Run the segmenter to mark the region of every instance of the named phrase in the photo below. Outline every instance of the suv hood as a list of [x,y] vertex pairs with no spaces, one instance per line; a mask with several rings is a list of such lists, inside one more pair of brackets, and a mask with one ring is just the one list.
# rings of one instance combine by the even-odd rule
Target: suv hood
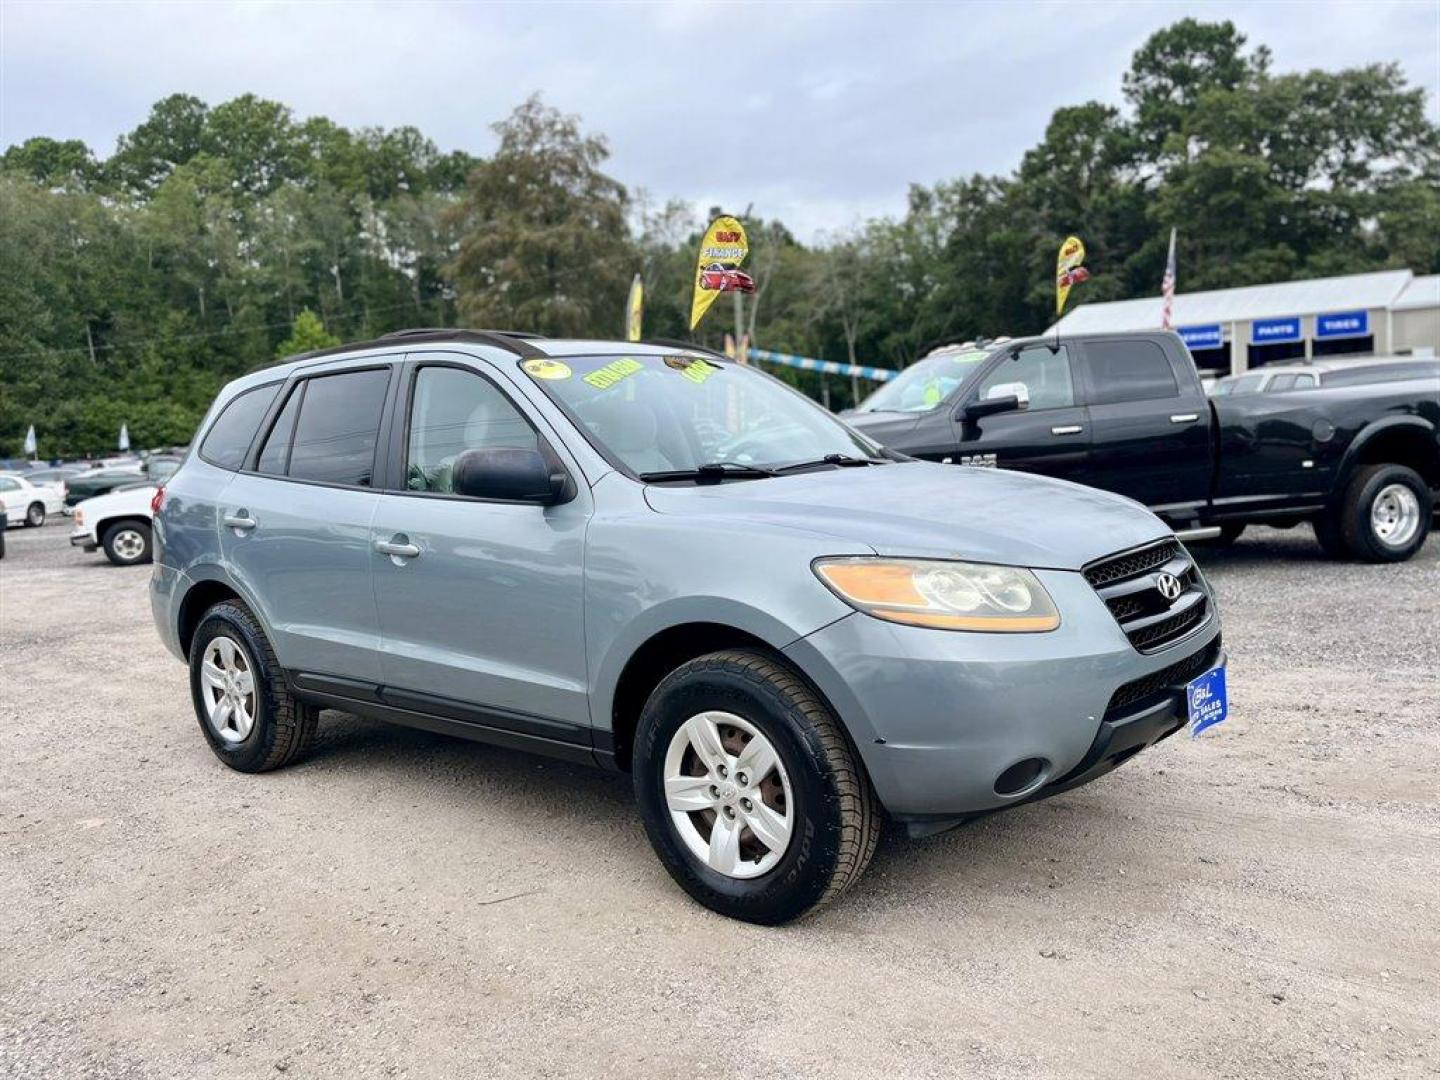
[[762,522],[835,537],[847,543],[836,546],[836,555],[865,546],[882,555],[957,558],[1039,568],[1077,570],[1094,559],[1164,537],[1171,531],[1148,510],[1128,498],[1060,480],[1007,471],[907,461],[890,465],[822,470],[775,478],[691,486],[649,485],[645,490],[648,504],[659,513],[731,519],[737,532],[748,522]]

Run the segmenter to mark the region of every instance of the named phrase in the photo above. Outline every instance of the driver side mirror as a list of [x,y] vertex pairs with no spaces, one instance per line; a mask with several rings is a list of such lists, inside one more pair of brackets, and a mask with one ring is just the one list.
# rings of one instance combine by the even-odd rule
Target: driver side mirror
[[452,486],[456,494],[474,498],[526,502],[549,506],[562,501],[567,487],[567,477],[563,471],[552,467],[541,452],[535,449],[510,448],[469,449],[456,456],[452,470]]
[[1021,382],[995,384],[988,389],[984,399],[971,401],[962,407],[961,418],[967,420],[974,420],[987,416],[1006,412],[1024,410],[1029,407],[1030,397],[1027,384]]

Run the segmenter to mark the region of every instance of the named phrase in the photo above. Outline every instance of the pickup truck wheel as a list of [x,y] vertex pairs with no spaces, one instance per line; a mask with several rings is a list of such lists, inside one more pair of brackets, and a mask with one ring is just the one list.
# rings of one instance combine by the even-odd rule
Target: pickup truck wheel
[[788,922],[837,897],[861,876],[875,849],[883,821],[877,798],[836,718],[792,670],[763,653],[742,650],[713,653],[683,664],[662,681],[645,705],[637,728],[632,775],[644,826],[659,857],[677,883],[697,901],[720,914],[768,926]]
[[312,747],[318,720],[318,709],[297,700],[289,691],[268,638],[250,610],[239,601],[226,601],[212,607],[205,615],[192,640],[189,659],[192,698],[201,729],[215,756],[235,770],[253,773],[267,771],[295,761]]
[[111,563],[120,566],[129,566],[151,561],[152,554],[152,537],[150,524],[138,521],[121,521],[107,528],[102,539],[102,546]]
[[28,507],[25,520],[26,525],[30,527],[42,527],[46,519],[46,511],[44,505],[39,502],[35,502]]
[[1370,562],[1396,562],[1408,559],[1424,544],[1429,531],[1433,508],[1430,492],[1423,478],[1411,468],[1395,464],[1365,466],[1358,470],[1347,486],[1340,522],[1344,542],[1355,556]]

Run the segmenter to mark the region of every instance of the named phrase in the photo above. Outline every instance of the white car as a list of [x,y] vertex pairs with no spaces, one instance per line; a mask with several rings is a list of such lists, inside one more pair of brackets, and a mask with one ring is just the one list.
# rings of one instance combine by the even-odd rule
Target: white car
[[137,483],[80,502],[74,507],[73,516],[74,527],[70,539],[71,545],[81,547],[89,553],[102,548],[114,565],[127,566],[150,562],[153,550],[152,531],[152,500],[157,490],[155,484]]
[[11,525],[42,526],[48,515],[62,512],[64,504],[64,492],[63,483],[36,485],[20,474],[0,474],[0,502],[4,507]]

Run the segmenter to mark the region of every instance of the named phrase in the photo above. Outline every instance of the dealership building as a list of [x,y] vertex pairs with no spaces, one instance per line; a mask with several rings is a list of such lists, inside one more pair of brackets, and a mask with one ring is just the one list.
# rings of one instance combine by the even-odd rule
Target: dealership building
[[[1208,373],[1230,374],[1271,363],[1321,357],[1440,354],[1440,275],[1417,276],[1407,269],[1178,294],[1174,295],[1172,323],[1194,355],[1197,367]],[[1162,299],[1157,297],[1121,301],[1085,303],[1065,315],[1057,324],[1060,333],[1095,333],[1157,329],[1162,323]]]

